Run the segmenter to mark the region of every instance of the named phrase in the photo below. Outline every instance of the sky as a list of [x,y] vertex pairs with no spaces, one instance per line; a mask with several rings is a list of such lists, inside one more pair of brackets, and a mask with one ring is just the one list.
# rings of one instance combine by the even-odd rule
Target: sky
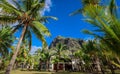
[[[48,45],[52,42],[52,40],[58,36],[59,35],[65,37],[70,37],[74,38],[87,39],[92,37],[87,35],[86,35],[81,32],[82,29],[89,29],[90,27],[90,25],[89,25],[85,22],[81,19],[83,19],[82,15],[79,15],[69,16],[69,14],[80,8],[82,6],[80,2],[80,0],[51,0],[52,5],[51,6],[49,10],[49,12],[45,12],[44,15],[47,16],[54,16],[58,18],[58,20],[57,21],[53,20],[49,20],[49,23],[44,24],[46,25],[46,26],[50,31],[52,35],[51,37],[46,38]],[[34,38],[33,43],[33,45],[40,46],[41,44],[41,43],[34,35],[33,40]]]
[[[78,9],[82,6],[80,2],[80,0],[49,0],[48,4],[50,5],[46,6],[47,8],[47,12],[42,13],[46,16],[54,16],[58,18],[58,20],[57,21],[53,20],[49,20],[49,23],[45,23],[46,26],[50,31],[52,35],[51,37],[47,37],[46,40],[49,46],[50,44],[54,38],[55,38],[60,35],[61,36],[65,37],[78,38],[86,40],[87,39],[92,39],[93,37],[89,35],[83,34],[81,31],[81,30],[86,29],[92,29],[90,25],[82,20],[83,19],[82,15],[78,14],[79,15],[70,16],[68,15]],[[31,52],[33,52],[37,49],[41,47],[41,41],[39,40],[33,35],[32,50]]]
[[[67,37],[75,38],[79,38],[84,40],[93,39],[93,36],[87,35],[81,32],[84,29],[93,30],[94,28],[86,22],[82,20],[84,19],[82,15],[80,14],[72,16],[69,16],[69,14],[80,8],[81,8],[82,5],[80,1],[82,0],[46,0],[46,3],[45,8],[42,12],[41,11],[42,15],[47,16],[54,16],[58,18],[58,20],[57,21],[53,20],[49,20],[49,23],[45,23],[45,25],[50,31],[52,35],[51,37],[46,37],[46,40],[49,46],[50,44],[54,38],[55,38],[60,35],[60,36]],[[33,33],[32,46],[32,51],[30,52],[33,52],[37,50],[39,47],[40,49],[42,45],[40,39],[39,41]]]

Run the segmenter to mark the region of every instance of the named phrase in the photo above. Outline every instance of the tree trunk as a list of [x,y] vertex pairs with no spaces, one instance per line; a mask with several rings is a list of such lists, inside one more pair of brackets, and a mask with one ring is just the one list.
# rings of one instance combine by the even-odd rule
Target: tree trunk
[[49,71],[49,61],[47,59],[46,64],[46,71]]
[[56,72],[58,72],[58,61],[56,64]]
[[120,65],[120,61],[119,57],[116,57],[117,60]]
[[110,68],[112,74],[116,74],[115,73],[114,69],[111,63],[109,61],[109,64],[108,64]]
[[96,57],[96,61],[97,69],[98,72],[102,72],[101,71],[100,61],[98,57]]
[[106,57],[107,64],[110,69],[112,74],[115,74],[115,72],[111,63],[109,59]]
[[21,43],[25,34],[26,28],[27,28],[27,24],[26,24],[23,29],[22,34],[17,45],[16,50],[13,55],[11,60],[6,70],[5,74],[10,74],[10,70],[11,71],[16,59],[18,52],[20,48]]

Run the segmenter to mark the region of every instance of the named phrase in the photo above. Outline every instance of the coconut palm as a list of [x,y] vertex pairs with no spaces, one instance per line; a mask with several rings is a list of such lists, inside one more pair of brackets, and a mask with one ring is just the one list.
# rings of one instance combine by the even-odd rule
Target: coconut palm
[[35,65],[37,66],[38,70],[41,70],[42,61],[41,58],[42,49],[37,49],[34,54]]
[[[79,13],[78,12],[83,14],[86,18],[85,21],[89,23],[96,28],[94,29],[96,30],[91,31],[85,30],[83,30],[83,32],[94,36],[100,38],[102,41],[103,39],[104,44],[106,44],[109,48],[110,49],[114,52],[119,55],[120,47],[119,48],[120,44],[119,46],[120,42],[120,36],[119,32],[120,30],[119,17],[117,15],[117,9],[118,7],[116,5],[115,0],[111,0],[110,4],[109,5],[105,5],[95,4],[94,6],[94,3],[87,2],[87,4],[86,3],[82,3],[84,4],[83,8],[79,11],[76,11],[75,14]],[[93,0],[89,0],[87,1],[92,1]],[[85,0],[82,1],[85,1],[86,2]]]
[[84,71],[85,69],[84,64],[85,64],[83,59],[85,56],[85,54],[81,48],[80,50],[78,50],[74,53],[74,57],[77,59],[79,59],[78,66],[77,64],[78,68],[78,71]]
[[[93,64],[97,67],[97,71],[101,71],[101,68],[100,63],[101,65],[100,60],[100,55],[98,55],[102,52],[100,48],[99,50],[99,44],[95,41],[89,40],[85,45],[83,49],[83,51],[91,57],[91,60]],[[94,67],[93,66],[93,68],[94,68]]]
[[3,70],[7,67],[5,66],[8,65],[9,60],[11,56],[10,55],[10,51],[12,51],[11,47],[12,48],[11,46],[13,43],[15,39],[15,38],[12,33],[12,29],[8,26],[1,26],[0,31],[0,69]]
[[0,30],[0,54],[4,59],[7,55],[8,56],[10,49],[8,48],[11,48],[12,43],[13,45],[14,37],[12,33],[12,29],[8,26],[3,26]]
[[55,55],[51,52],[53,50],[49,49],[39,49],[35,52],[35,56],[37,56],[37,59],[40,59],[36,61],[40,62],[39,63],[39,69],[41,70],[42,61],[43,62],[47,63],[46,64],[46,71],[49,71],[49,67],[50,61],[51,56]]
[[60,44],[62,43],[58,43],[56,46],[55,51],[56,59],[55,60],[57,65],[56,69],[56,73],[58,71],[58,67],[59,67],[58,63],[60,60],[61,57],[62,59],[62,51],[63,53],[66,49],[67,51],[67,46],[65,45]]
[[[15,65],[16,67],[18,63],[22,63],[23,65],[21,66],[24,66],[27,60],[27,57],[28,59],[30,52],[29,54],[30,51],[29,46],[27,42],[30,42],[26,40],[24,41],[22,42],[24,43],[22,43],[19,51],[16,59],[14,68],[16,68]],[[14,50],[13,52],[15,52]]]
[[[0,3],[0,7],[2,10],[1,9],[0,20],[0,24],[7,24],[16,23],[17,21],[17,25],[14,28],[13,32],[14,32],[19,29],[22,29],[22,31],[21,35],[19,39],[19,41],[16,48],[16,51],[13,56],[11,60],[9,65],[6,70],[6,74],[9,74],[15,61],[17,54],[20,48],[20,45],[25,36],[27,36],[27,37],[30,42],[30,46],[31,44],[31,33],[34,33],[42,42],[44,47],[45,45],[46,47],[46,42],[44,36],[45,35],[50,36],[50,34],[49,30],[41,23],[47,19],[45,18],[51,18],[48,16],[49,17],[45,17],[41,16],[40,12],[43,8],[44,9],[45,4],[45,0],[21,0],[15,1],[17,0],[12,0],[12,3],[14,4],[10,4],[7,0],[1,0]],[[53,17],[51,17],[54,19],[57,19]]]
[[41,59],[45,61],[46,65],[46,70],[49,71],[50,57],[51,59],[52,54],[49,54],[51,53],[47,50],[48,51],[43,51],[45,52],[41,54],[42,59],[41,57]]

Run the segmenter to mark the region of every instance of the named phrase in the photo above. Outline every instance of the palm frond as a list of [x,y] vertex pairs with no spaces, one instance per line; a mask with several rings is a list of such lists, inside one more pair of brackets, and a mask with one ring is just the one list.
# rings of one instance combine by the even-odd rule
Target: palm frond
[[68,15],[73,16],[74,15],[83,13],[84,9],[80,8],[82,9],[79,9],[75,11]]
[[22,28],[22,25],[20,24],[17,25],[12,27],[12,33],[14,33],[21,28]]
[[117,7],[115,3],[115,0],[111,0],[109,7],[109,8],[111,15],[117,16]]
[[[42,10],[44,8],[45,2],[41,2],[39,3],[33,4],[31,8],[27,13],[29,15],[33,15],[39,13],[39,10]],[[35,17],[34,15],[33,17]]]
[[58,20],[58,18],[51,16],[41,16],[43,17],[39,17],[38,20],[38,21],[43,22],[48,22],[48,19]]
[[0,15],[0,24],[12,24],[16,22],[17,21],[17,17],[13,16]]
[[14,4],[20,12],[21,11],[22,11],[21,5],[15,0],[12,0]]
[[20,16],[22,15],[20,11],[16,8],[10,4],[10,3],[5,0],[3,0],[0,4],[0,8],[2,8],[2,12],[3,11],[7,12],[11,14],[12,13],[13,15],[13,13]]
[[31,28],[33,32],[34,34],[35,32],[36,37],[42,41],[43,48],[47,46],[46,40],[45,40],[44,36],[39,29],[34,26],[31,26]]
[[[30,31],[29,28],[27,28],[25,34],[25,35],[23,39],[24,42],[25,40],[27,45],[28,45],[29,52],[31,50],[32,42],[32,36]],[[26,41],[26,40],[27,40],[28,41]]]
[[50,36],[51,35],[48,29],[41,23],[37,21],[33,21],[32,24],[32,26],[36,27],[36,29],[40,30],[38,31],[45,35],[48,36]]

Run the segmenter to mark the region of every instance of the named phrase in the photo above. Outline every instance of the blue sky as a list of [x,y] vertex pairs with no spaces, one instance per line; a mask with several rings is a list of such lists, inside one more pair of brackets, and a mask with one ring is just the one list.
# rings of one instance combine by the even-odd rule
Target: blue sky
[[[80,2],[80,0],[52,0],[52,5],[50,11],[45,13],[46,16],[54,16],[58,18],[58,20],[57,21],[53,20],[49,20],[49,23],[45,24],[50,31],[52,35],[51,37],[47,37],[46,39],[48,44],[50,44],[53,39],[59,35],[64,36],[62,37],[67,37],[78,38],[82,39],[93,38],[90,36],[86,35],[81,32],[82,29],[89,29],[90,27],[90,25],[89,25],[81,19],[83,19],[83,17],[81,15],[69,16],[69,14],[78,9],[82,6]],[[34,38],[33,43],[33,45],[40,46],[41,46],[41,43],[34,35],[33,40]]]
[[[52,41],[53,39],[59,35],[65,37],[78,38],[86,40],[88,39],[92,39],[93,37],[94,36],[87,35],[82,33],[81,30],[86,29],[93,30],[94,28],[86,22],[81,19],[84,19],[82,15],[79,14],[74,16],[69,16],[69,14],[80,8],[81,8],[82,4],[79,2],[82,0],[46,0],[47,2],[47,4],[44,11],[42,13],[46,16],[54,16],[58,18],[58,20],[57,21],[53,20],[49,20],[49,23],[45,23],[46,26],[50,31],[52,35],[51,37],[46,37],[46,42],[47,40],[48,46]],[[30,52],[34,52],[34,51],[42,46],[41,43],[41,41],[36,38],[34,34],[33,33],[32,47],[32,51]],[[106,0],[105,0],[104,3],[108,1]],[[45,12],[46,11],[48,12]]]

